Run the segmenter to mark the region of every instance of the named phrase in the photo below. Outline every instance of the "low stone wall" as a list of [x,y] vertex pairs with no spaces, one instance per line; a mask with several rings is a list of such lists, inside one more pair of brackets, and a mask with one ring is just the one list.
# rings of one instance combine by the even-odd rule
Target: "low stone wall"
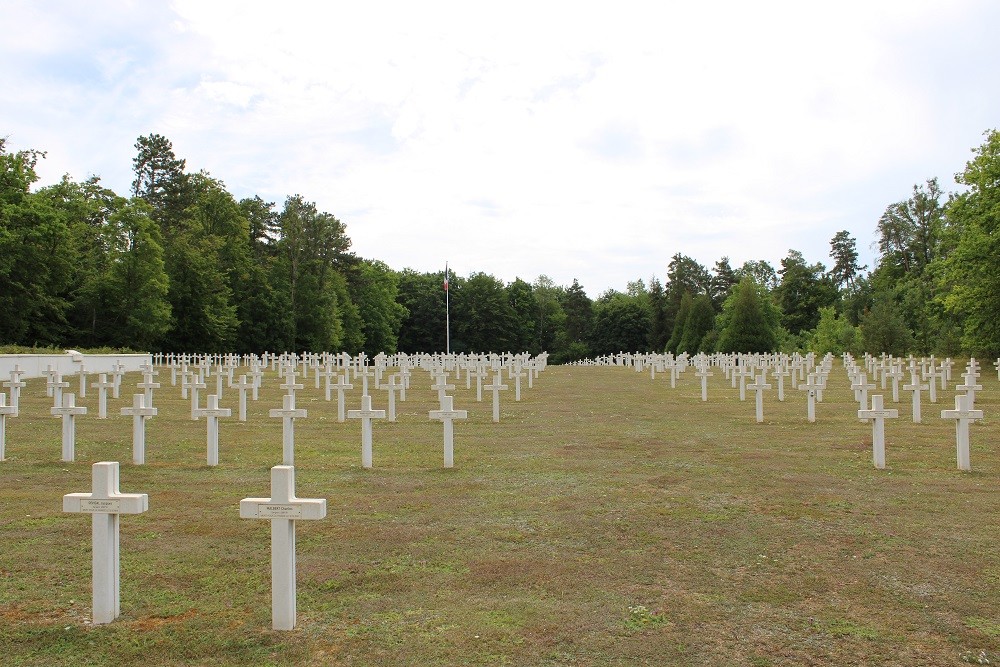
[[119,363],[123,365],[126,372],[138,371],[141,364],[152,364],[152,354],[73,354],[67,353],[60,355],[53,354],[47,355],[18,354],[0,355],[0,379],[9,379],[10,371],[18,366],[24,373],[20,379],[44,377],[44,373],[50,366],[59,371],[63,376],[76,375],[83,367],[88,374],[110,373],[114,365]]

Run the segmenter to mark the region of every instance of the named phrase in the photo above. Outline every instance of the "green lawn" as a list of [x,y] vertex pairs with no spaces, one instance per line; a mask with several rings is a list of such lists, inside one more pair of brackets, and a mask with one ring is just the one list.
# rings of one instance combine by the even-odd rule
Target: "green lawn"
[[[668,379],[621,368],[549,367],[516,404],[512,389],[502,394],[502,423],[493,425],[488,393],[480,404],[460,380],[454,404],[470,416],[455,426],[455,469],[442,468],[442,425],[426,416],[438,403],[427,373],[416,370],[397,424],[374,424],[374,470],[360,466],[360,423],[336,421],[336,399],[328,404],[309,378],[296,403],[310,412],[295,428],[297,494],[328,499],[328,518],[298,524],[298,628],[290,633],[271,631],[268,522],[239,519],[240,498],[269,495],[269,467],[281,463],[281,420],[266,415],[281,404],[279,383],[271,373],[245,424],[226,418],[220,428],[220,466],[206,467],[205,422],[193,420],[164,368],[154,400],[161,414],[148,423],[146,466],[131,465],[131,418],[120,416],[134,389],[109,402],[109,420],[98,420],[96,389],[77,402],[91,409],[77,424],[76,463],[60,463],[60,420],[49,416],[43,380],[30,380],[19,417],[7,421],[7,461],[0,463],[0,662],[5,665],[753,665],[935,665],[1000,663],[1000,468],[997,377],[987,365],[977,401],[987,420],[972,427],[972,473],[956,471],[954,424],[937,416],[955,403],[951,389],[923,406],[924,424],[911,423],[908,395],[886,427],[887,470],[872,468],[870,425],[859,422],[845,372],[838,362],[814,424],[807,423],[804,393],[790,390],[780,404],[773,389],[765,397],[765,424],[755,424],[753,394],[743,403],[716,368],[705,404],[692,368],[672,390]],[[61,512],[62,494],[90,490],[90,463],[121,460],[121,491],[149,493],[150,511],[121,519],[121,618],[109,626],[89,627],[91,566],[89,517]],[[348,408],[359,408],[360,381],[355,381]],[[375,408],[386,408],[386,392],[373,390]],[[236,410],[236,393],[230,389],[221,403]],[[130,373],[124,382],[133,388],[142,376]]]

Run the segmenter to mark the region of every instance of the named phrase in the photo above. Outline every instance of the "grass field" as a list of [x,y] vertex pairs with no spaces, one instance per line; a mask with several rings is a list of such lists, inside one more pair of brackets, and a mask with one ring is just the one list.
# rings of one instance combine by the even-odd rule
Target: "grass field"
[[[98,421],[96,389],[77,401],[91,410],[77,422],[76,463],[60,463],[60,420],[49,416],[43,380],[29,380],[19,417],[7,420],[7,460],[0,465],[0,662],[4,665],[833,665],[948,665],[1000,663],[1000,436],[997,377],[987,365],[977,401],[987,420],[972,427],[972,473],[956,471],[954,424],[938,415],[955,404],[952,389],[923,404],[924,424],[912,424],[908,399],[886,427],[887,470],[873,469],[870,425],[859,422],[846,375],[838,362],[813,425],[807,422],[804,393],[790,390],[783,404],[772,389],[765,397],[765,423],[755,424],[752,393],[744,403],[716,368],[706,404],[690,368],[677,385],[623,368],[549,367],[516,404],[512,390],[502,393],[502,423],[493,425],[488,394],[482,404],[459,382],[454,407],[469,410],[469,420],[455,423],[455,469],[442,468],[442,426],[426,416],[438,404],[426,372],[416,372],[396,424],[374,424],[374,470],[360,466],[360,424],[336,422],[336,399],[328,404],[309,378],[296,403],[310,412],[295,430],[297,494],[328,499],[328,518],[298,525],[298,628],[288,633],[271,631],[268,522],[239,519],[240,498],[269,495],[269,467],[281,463],[281,420],[266,417],[281,402],[277,379],[270,373],[246,424],[227,418],[220,427],[220,466],[206,467],[205,422],[190,420],[190,407],[163,369],[154,401],[160,415],[148,422],[146,466],[131,465],[131,418],[119,416],[135,389],[109,402],[109,419]],[[87,516],[61,513],[62,494],[90,490],[90,463],[121,460],[121,491],[149,493],[149,512],[121,518],[121,617],[111,625],[90,627],[90,522]],[[374,407],[385,408],[386,392],[372,391]],[[236,393],[229,389],[221,404],[235,409]],[[359,380],[348,405],[359,407]],[[133,388],[142,376],[129,374],[124,385]]]

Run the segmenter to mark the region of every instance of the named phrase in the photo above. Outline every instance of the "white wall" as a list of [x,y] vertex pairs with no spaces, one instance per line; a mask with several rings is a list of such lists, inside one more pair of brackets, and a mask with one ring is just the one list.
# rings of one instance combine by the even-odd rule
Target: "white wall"
[[115,363],[121,363],[127,372],[137,371],[142,364],[152,364],[152,354],[91,354],[85,355],[77,354],[45,355],[13,354],[11,355],[0,355],[0,381],[8,380],[13,369],[17,366],[25,372],[20,379],[44,377],[44,373],[50,365],[64,376],[77,374],[82,366],[89,373],[110,373]]

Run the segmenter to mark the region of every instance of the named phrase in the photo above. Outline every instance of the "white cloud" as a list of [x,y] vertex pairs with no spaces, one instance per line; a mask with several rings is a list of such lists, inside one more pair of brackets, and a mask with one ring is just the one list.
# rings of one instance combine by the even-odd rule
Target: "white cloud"
[[[995,43],[976,40],[1000,13],[992,4],[968,0],[942,9],[932,2],[839,3],[833,7],[799,2],[623,3],[506,3],[489,14],[469,3],[338,4],[179,1],[167,8],[135,2],[62,3],[43,12],[35,3],[15,2],[8,13],[20,29],[0,49],[0,61],[15,75],[3,85],[7,109],[0,108],[0,121],[14,145],[50,150],[47,179],[98,172],[118,191],[127,191],[134,139],[153,131],[168,136],[191,170],[207,169],[239,196],[257,194],[278,202],[297,192],[344,220],[357,252],[400,267],[434,270],[448,258],[459,272],[482,269],[506,280],[546,273],[566,285],[576,276],[593,294],[654,273],[662,278],[670,256],[679,251],[710,265],[718,258],[778,260],[793,246],[813,261],[825,261],[829,240],[838,229],[850,229],[864,250],[884,205],[906,196],[912,183],[958,171],[996,106]],[[972,105],[968,120],[957,111]]]

